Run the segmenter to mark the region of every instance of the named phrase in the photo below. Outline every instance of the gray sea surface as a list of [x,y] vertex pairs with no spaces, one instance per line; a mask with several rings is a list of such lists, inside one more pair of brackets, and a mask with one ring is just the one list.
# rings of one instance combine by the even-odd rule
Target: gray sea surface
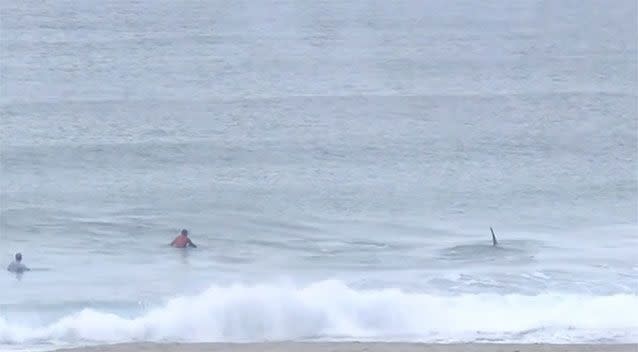
[[[394,340],[411,341],[638,342],[638,39],[637,1],[208,1],[4,1],[0,2],[0,266],[8,265],[18,250],[32,271],[20,276],[0,272],[0,349],[22,350],[97,343],[131,341]],[[179,250],[167,246],[182,228],[188,229],[197,249]],[[489,227],[493,226],[500,245],[493,248]]]

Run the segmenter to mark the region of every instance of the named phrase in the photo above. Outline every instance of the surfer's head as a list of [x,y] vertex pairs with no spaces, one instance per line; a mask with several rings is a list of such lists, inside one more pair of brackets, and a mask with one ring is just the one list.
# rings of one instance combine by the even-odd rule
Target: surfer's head
[[15,260],[19,262],[22,260],[22,254],[20,253],[16,253],[15,256]]
[[188,231],[185,229],[184,228],[181,232],[181,235],[186,236],[188,236]]

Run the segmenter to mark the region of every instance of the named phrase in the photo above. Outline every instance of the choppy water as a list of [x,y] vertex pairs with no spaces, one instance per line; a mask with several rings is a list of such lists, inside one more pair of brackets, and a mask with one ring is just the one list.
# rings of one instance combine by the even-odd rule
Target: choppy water
[[[381,2],[302,1],[236,2],[2,1],[1,5],[0,254],[7,265],[16,251],[24,253],[24,262],[37,270],[20,277],[0,273],[0,349],[26,349],[138,340],[174,341],[353,340],[575,342],[638,342],[638,9],[635,1],[561,1],[473,2],[415,1]],[[166,246],[183,226],[200,247],[186,252]],[[502,246],[493,249],[488,226],[494,226]]]

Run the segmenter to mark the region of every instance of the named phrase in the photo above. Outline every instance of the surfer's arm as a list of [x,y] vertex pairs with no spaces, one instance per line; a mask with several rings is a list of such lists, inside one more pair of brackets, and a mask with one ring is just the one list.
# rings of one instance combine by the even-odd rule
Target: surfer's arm
[[189,238],[188,243],[188,245],[194,248],[198,248],[197,247]]

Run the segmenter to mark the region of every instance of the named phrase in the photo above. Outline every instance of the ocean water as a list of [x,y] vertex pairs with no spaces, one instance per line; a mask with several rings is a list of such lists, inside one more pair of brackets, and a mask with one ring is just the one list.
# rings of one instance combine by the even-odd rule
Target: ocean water
[[[18,276],[0,271],[0,350],[28,350],[129,341],[177,341],[186,342],[308,340],[554,342],[638,342],[638,4],[634,1],[350,1],[28,1],[0,1],[0,266],[8,265],[17,250],[34,271]],[[178,251],[167,244],[185,227],[199,248]],[[493,227],[501,245],[492,248],[489,227]]]

